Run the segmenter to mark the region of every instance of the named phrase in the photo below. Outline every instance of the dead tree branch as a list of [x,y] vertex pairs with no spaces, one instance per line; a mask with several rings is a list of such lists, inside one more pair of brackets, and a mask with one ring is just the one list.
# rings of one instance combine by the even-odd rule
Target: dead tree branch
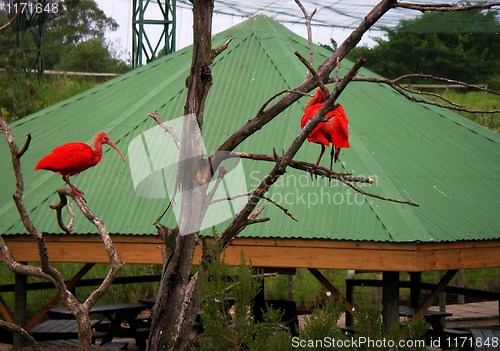
[[286,93],[291,93],[298,94],[302,96],[307,96],[312,97],[312,95],[308,93],[299,91],[295,91],[287,89],[277,93],[272,96],[266,101],[263,104],[259,110],[258,114],[263,113],[263,112],[268,105],[277,97]]
[[309,48],[309,58],[308,62],[311,67],[313,65],[314,53],[314,45],[312,37],[311,23],[312,19],[315,14],[317,10],[318,9],[314,9],[311,14],[308,14],[307,10],[305,8],[300,1],[301,0],[295,0],[296,3],[299,7],[304,15],[307,33]]
[[[289,217],[296,222],[298,222],[297,218],[292,215],[289,211],[289,210],[270,198],[266,196],[263,196],[260,198],[269,202],[277,207]],[[210,203],[213,204],[219,202],[226,201],[230,201],[238,198],[251,196],[253,192],[246,192],[248,193],[239,194],[222,198],[215,199]]]
[[[445,82],[449,84],[454,84],[498,95],[500,95],[500,91],[493,90],[459,81],[425,74],[409,74],[398,77],[394,79],[365,77],[360,76],[354,77],[353,81],[377,83],[385,84],[390,86],[408,99],[417,102],[441,107],[457,111],[472,113],[485,113],[490,114],[499,113],[500,109],[486,110],[476,110],[468,109],[445,98],[439,94],[426,92],[412,89],[403,85],[401,82],[406,79],[417,78]],[[416,95],[433,96],[447,103],[445,104],[431,100],[422,98]]]
[[212,51],[212,61],[221,53],[228,48],[228,47],[230,43],[234,38],[235,37],[232,37],[229,39],[223,44],[217,48],[213,50]]
[[[349,173],[341,173],[332,171],[325,167],[302,161],[291,160],[288,166],[295,169],[308,172],[314,175],[337,180],[350,187],[358,193],[366,196],[380,199],[391,202],[406,204],[417,207],[419,206],[416,202],[386,197],[373,193],[365,191],[356,186],[354,183],[362,183],[371,184],[375,181],[369,177],[362,177],[354,176]],[[228,155],[231,157],[235,157],[254,160],[272,162],[276,162],[276,158],[272,156],[261,154],[255,154],[239,152],[233,152]]]
[[[219,146],[216,152],[210,156],[213,162],[214,167],[219,164],[220,160],[217,156],[221,152],[228,152],[232,151],[239,145],[249,137],[279,115],[288,107],[299,99],[300,95],[293,93],[288,93],[274,104],[266,109],[257,113],[257,114]],[[358,26],[338,48],[317,70],[317,74],[321,81],[326,81],[338,62],[342,60],[359,42],[366,31],[371,27],[388,11],[396,4],[396,0],[383,0],[371,10]],[[309,92],[318,85],[318,81],[311,76],[291,91]]]
[[310,63],[302,56],[298,52],[294,52],[295,56],[298,57],[299,61],[305,65],[309,74],[306,76],[312,76],[317,82],[324,95],[325,99],[325,100],[329,98],[329,94],[328,90],[323,82],[318,75],[314,68],[313,68],[311,63]]
[[[0,126],[7,140],[10,149],[12,165],[16,180],[16,187],[13,198],[24,226],[28,232],[37,242],[41,267],[35,267],[20,263],[15,260],[2,237],[0,235],[0,251],[7,266],[13,271],[20,274],[32,275],[44,278],[51,282],[56,288],[62,301],[75,317],[78,323],[80,347],[83,351],[90,349],[92,338],[90,326],[89,310],[98,298],[102,296],[111,284],[122,265],[119,261],[106,228],[102,222],[90,210],[80,196],[73,199],[84,215],[98,228],[106,248],[111,264],[111,268],[101,285],[94,291],[90,295],[82,305],[67,288],[63,277],[60,272],[49,264],[49,258],[46,243],[42,234],[35,226],[31,220],[23,200],[24,184],[21,166],[21,156],[28,150],[30,134],[22,150],[20,152],[11,131],[0,112]],[[72,196],[73,192],[68,189],[60,189],[58,192],[62,203],[67,203],[66,195]]]
[[82,198],[78,196],[74,196],[73,192],[69,189],[59,189],[58,193],[61,198],[62,203],[67,202],[66,196],[71,196],[82,213],[87,219],[90,222],[97,228],[104,244],[110,263],[110,269],[99,287],[91,293],[82,305],[83,308],[88,311],[93,305],[107,290],[111,285],[116,276],[123,265],[117,254],[108,231],[102,220],[95,215],[90,209]]
[[157,112],[157,110],[155,110],[148,114],[163,130],[171,136],[178,150],[179,148],[180,150],[181,143],[179,138],[174,130],[164,122],[161,120]]
[[17,11],[13,17],[13,18],[8,21],[7,23],[0,27],[0,32],[6,29],[15,22],[19,15],[21,11],[22,7],[23,6],[19,6]]
[[439,4],[424,4],[401,2],[397,2],[397,4],[393,7],[398,8],[403,8],[425,12],[429,11],[438,12],[464,11],[476,9],[486,9],[491,8],[495,6],[500,6],[500,2],[495,2],[486,4],[468,5],[460,5],[443,3]]
[[[45,240],[41,232],[37,230],[30,218],[27,210],[22,199],[24,191],[24,182],[22,174],[20,155],[22,155],[19,150],[14,138],[8,125],[0,113],[0,125],[9,145],[11,155],[11,159],[16,181],[16,188],[13,197],[15,204],[20,215],[21,221],[28,232],[37,242],[39,254],[41,262],[41,268],[44,274],[51,277],[50,281],[56,285],[57,287],[65,290],[64,279],[58,271],[49,265],[47,248]],[[25,145],[29,144],[27,141]]]
[[21,149],[16,156],[19,160],[22,157],[29,147],[31,140],[31,133],[28,132],[26,135],[27,137],[25,141],[25,143]]
[[29,342],[33,349],[33,350],[38,351],[43,351],[43,349],[33,337],[24,329],[12,323],[9,323],[4,321],[0,319],[0,328],[3,328],[8,330],[21,336]]
[[[350,173],[344,173],[332,171],[326,168],[319,165],[317,167],[315,164],[303,161],[291,160],[288,166],[295,169],[311,173],[315,175],[327,178],[342,180],[359,183],[366,183],[370,184],[373,183],[373,179],[368,177],[362,177],[354,176]],[[276,158],[273,156],[262,154],[257,154],[241,152],[232,152],[228,153],[229,157],[234,157],[247,159],[259,161],[276,162]]]
[[[71,207],[67,199],[66,195],[67,193],[65,189],[59,189],[58,194],[60,199],[59,203],[49,205],[50,208],[56,210],[56,217],[59,227],[67,233],[71,233],[73,229],[74,217],[74,213],[71,209]],[[68,225],[66,226],[63,221],[62,216],[62,209],[66,207],[70,215],[70,220]]]
[[248,225],[248,217],[254,209],[261,198],[269,189],[286,171],[287,167],[306,139],[312,130],[323,120],[326,113],[332,109],[336,100],[363,64],[363,60],[358,60],[344,77],[339,81],[339,85],[325,102],[322,107],[316,114],[299,133],[286,152],[281,156],[276,159],[276,164],[269,174],[264,178],[256,189],[252,193],[249,200],[242,210],[234,217],[232,221],[221,234],[219,238],[224,249],[234,237],[236,235]]

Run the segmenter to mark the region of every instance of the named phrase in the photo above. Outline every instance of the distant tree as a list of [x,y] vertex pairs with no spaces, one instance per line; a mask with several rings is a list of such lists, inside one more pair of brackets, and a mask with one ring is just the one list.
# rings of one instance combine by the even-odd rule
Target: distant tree
[[61,70],[70,71],[97,72],[109,72],[120,73],[125,71],[129,68],[124,63],[117,59],[112,57],[102,38],[94,38],[77,44],[65,52],[56,68]]
[[368,58],[366,66],[376,72],[388,78],[394,78],[410,72],[416,72],[442,76],[471,83],[488,83],[493,89],[498,88],[500,71],[500,24],[497,10],[482,11],[478,10],[471,11],[442,13],[425,12],[421,17],[412,20],[402,20],[395,30],[385,29],[387,40],[377,39],[377,45],[371,49],[364,47],[355,49],[348,57],[353,58],[361,56]]
[[49,22],[46,31],[46,48],[45,59],[47,68],[55,67],[66,53],[69,47],[73,47],[82,42],[92,39],[98,39],[104,42],[106,30],[116,30],[119,26],[114,19],[107,17],[104,13],[93,0],[65,0],[64,2],[60,2],[61,8],[59,15]]
[[[123,73],[130,68],[123,62],[114,56],[115,51],[111,50],[105,39],[105,30],[114,30],[118,27],[117,23],[103,12],[93,0],[53,0],[52,3],[58,3],[58,11],[48,14],[46,25],[44,41],[45,55],[45,69],[56,69],[76,71],[105,72]],[[38,83],[34,75],[26,74],[33,64],[36,54],[35,45],[31,33],[27,32],[21,49],[16,48],[16,40],[18,27],[15,22],[0,33],[0,68],[5,68],[5,73],[0,74],[0,108],[9,122],[34,112],[46,106],[44,99],[43,85]],[[8,22],[16,14],[7,12],[8,8],[0,5],[0,26]],[[31,4],[36,0],[24,0]]]
[[[48,69],[54,68],[59,62],[68,49],[75,46],[79,43],[92,39],[98,39],[105,43],[105,34],[106,30],[115,30],[119,27],[114,19],[107,17],[104,13],[93,0],[67,0],[58,2],[59,5],[57,13],[50,13],[47,19],[46,25],[44,42],[45,50],[45,68]],[[14,25],[2,32],[0,39],[0,54],[5,55],[16,46],[16,33],[17,27]],[[4,8],[0,8],[0,23],[5,23],[13,14],[8,14]],[[25,48],[30,48],[35,46],[28,40],[23,43]],[[27,39],[32,39],[28,34]]]

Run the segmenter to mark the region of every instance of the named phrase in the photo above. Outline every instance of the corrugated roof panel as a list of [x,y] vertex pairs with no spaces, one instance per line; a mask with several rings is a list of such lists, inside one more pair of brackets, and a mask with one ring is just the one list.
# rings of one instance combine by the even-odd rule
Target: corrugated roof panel
[[[411,102],[388,87],[378,84],[353,82],[339,98],[349,116],[351,149],[342,149],[340,161],[333,168],[375,178],[375,185],[359,185],[364,190],[387,196],[416,201],[422,206],[415,208],[362,196],[342,184],[321,179],[312,180],[308,174],[291,169],[272,187],[268,196],[286,207],[300,222],[294,222],[279,209],[263,200],[266,207],[263,215],[272,218],[268,223],[251,226],[239,235],[249,237],[315,238],[393,242],[436,242],[462,240],[498,239],[500,223],[498,193],[500,166],[500,136],[452,112]],[[61,233],[47,204],[57,201],[55,190],[65,184],[57,174],[32,170],[38,160],[56,146],[69,141],[92,142],[93,136],[101,130],[108,132],[113,142],[126,154],[132,140],[156,125],[146,114],[156,109],[162,119],[167,120],[182,116],[185,99],[185,79],[189,75],[191,48],[186,48],[12,124],[13,133],[21,144],[27,131],[32,131],[33,139],[29,152],[22,159],[26,186],[25,201],[35,224],[46,233]],[[292,52],[297,51],[308,56],[307,41],[295,35],[269,18],[258,16],[214,37],[214,47],[234,37],[228,48],[217,57],[213,65],[213,85],[207,98],[204,127],[204,141],[208,153],[216,149],[224,140],[255,114],[265,101],[277,92],[294,87],[305,78],[305,69]],[[136,196],[128,163],[124,164],[114,151],[105,146],[104,156],[100,164],[72,178],[75,185],[84,191],[89,205],[114,234],[150,234],[156,232],[152,224],[168,203],[165,199],[150,199]],[[299,123],[307,98],[303,98],[237,148],[242,151],[271,154],[274,147],[279,152],[289,145],[299,130]],[[7,234],[25,233],[11,200],[14,183],[6,142],[0,142],[0,183],[6,185],[0,189],[0,232]],[[243,160],[248,190],[255,188],[274,164]],[[315,162],[321,147],[315,144],[306,143],[297,155],[297,159]],[[75,234],[96,233],[95,229],[77,212]],[[326,49],[315,46],[316,66],[330,54]],[[164,220],[167,225],[176,225],[173,215],[170,211]],[[344,74],[351,64],[343,60],[340,73]],[[330,158],[326,154],[321,164],[327,166]],[[220,232],[228,221],[215,226]],[[359,74],[375,75],[364,69]]]

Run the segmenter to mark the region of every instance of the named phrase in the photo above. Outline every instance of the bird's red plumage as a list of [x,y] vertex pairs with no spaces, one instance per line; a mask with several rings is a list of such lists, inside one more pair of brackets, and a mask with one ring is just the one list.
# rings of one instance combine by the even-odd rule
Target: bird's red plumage
[[[325,117],[326,122],[320,122],[308,136],[308,141],[311,142],[321,144],[328,146],[332,141],[336,148],[348,148],[350,147],[348,139],[349,132],[348,131],[348,119],[342,106],[338,105],[335,109],[327,113]],[[300,124],[301,128],[304,128],[307,123],[318,111],[323,105],[322,103],[317,103],[309,106],[305,111]]]
[[[307,138],[308,141],[326,146],[329,146],[331,142],[337,150],[334,156],[337,158],[341,148],[349,148],[350,146],[348,139],[349,134],[348,129],[348,119],[342,106],[338,104],[334,109],[328,112],[325,116],[325,121],[318,124],[310,133]],[[305,111],[300,123],[301,128],[304,128],[308,121],[322,108],[324,101],[324,96],[322,91],[318,88],[314,96],[306,103]],[[321,152],[320,157],[321,159],[322,154]]]
[[69,177],[96,165],[101,160],[103,151],[101,146],[104,142],[116,150],[124,161],[126,160],[121,152],[109,139],[108,134],[101,132],[94,137],[94,151],[88,144],[77,142],[70,142],[55,148],[51,153],[41,159],[36,165],[35,170],[49,170],[61,174],[64,180],[71,188],[75,196],[83,196],[83,193],[70,183]]
[[55,148],[52,152],[40,160],[34,170],[42,170],[40,169],[48,170],[62,174],[74,175],[96,165],[100,160],[102,156],[102,150],[100,154],[92,149],[90,146],[84,143],[72,142],[73,143],[68,143]]

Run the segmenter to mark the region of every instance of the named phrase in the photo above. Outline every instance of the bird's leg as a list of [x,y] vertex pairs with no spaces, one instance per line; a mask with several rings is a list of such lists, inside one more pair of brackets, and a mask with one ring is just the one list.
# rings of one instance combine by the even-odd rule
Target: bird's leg
[[[333,163],[335,148],[333,143],[332,141],[332,145],[330,155],[330,171],[334,170],[333,169]],[[328,184],[330,187],[331,179],[332,178],[329,178],[328,180]]]
[[341,148],[336,148],[335,151],[334,162],[336,162],[339,158]]
[[[321,145],[321,150],[317,161],[315,165],[318,166],[325,151],[325,147],[322,143]],[[311,171],[311,179],[313,175],[312,173],[312,169]]]
[[[330,171],[334,170],[333,169],[334,157],[335,152],[335,148],[332,142],[332,146],[330,154],[331,159],[330,162]],[[337,160],[335,157],[335,161]]]
[[63,175],[62,179],[68,184],[72,191],[74,196],[81,197],[85,202],[84,193],[82,192],[70,183],[69,179],[69,175]]

